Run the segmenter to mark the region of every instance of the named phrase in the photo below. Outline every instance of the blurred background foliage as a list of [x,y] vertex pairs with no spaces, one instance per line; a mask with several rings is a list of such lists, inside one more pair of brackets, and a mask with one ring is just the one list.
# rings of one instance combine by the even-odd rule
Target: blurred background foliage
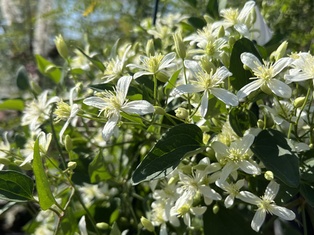
[[[72,48],[79,47],[83,48],[87,43],[91,46],[90,51],[103,52],[110,48],[118,38],[133,42],[142,36],[140,22],[147,17],[152,22],[155,6],[157,0],[117,0],[113,1],[105,0],[1,0],[0,21],[0,83],[0,99],[19,95],[15,82],[16,72],[23,65],[30,77],[37,72],[34,57],[35,53],[54,61],[59,58],[52,39],[57,35],[62,34],[67,42]],[[256,0],[264,16],[275,34],[272,44],[278,44],[284,40],[288,40],[290,49],[294,51],[309,51],[313,53],[314,47],[312,43],[314,36],[313,24],[314,20],[314,0]],[[161,17],[169,12],[187,14],[194,17],[201,17],[209,12],[213,18],[218,18],[218,8],[226,4],[231,7],[243,6],[246,1],[242,0],[229,1],[225,0],[159,0],[158,11],[158,16]]]

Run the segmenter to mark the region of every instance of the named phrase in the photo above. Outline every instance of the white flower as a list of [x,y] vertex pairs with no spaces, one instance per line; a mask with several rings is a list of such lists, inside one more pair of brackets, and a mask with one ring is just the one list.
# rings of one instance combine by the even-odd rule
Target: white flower
[[24,111],[23,112],[22,120],[21,121],[21,125],[29,125],[30,130],[34,132],[38,130],[40,125],[43,124],[44,121],[49,119],[50,110],[51,108],[51,104],[59,101],[59,98],[55,96],[49,99],[47,98],[49,90],[46,90],[41,94],[34,100],[27,104]]
[[245,202],[252,204],[257,206],[258,208],[251,223],[251,225],[252,229],[258,232],[260,228],[264,222],[266,215],[266,213],[274,214],[281,218],[285,220],[294,220],[295,216],[294,212],[286,208],[279,206],[275,205],[274,199],[276,196],[279,190],[279,185],[275,181],[271,181],[268,185],[265,191],[265,195],[260,198],[255,195],[252,193],[247,191],[243,191],[239,194],[238,198]]
[[190,93],[203,92],[203,96],[201,101],[200,110],[201,116],[205,118],[208,108],[208,102],[209,94],[212,94],[227,105],[236,106],[238,105],[238,100],[236,96],[230,92],[225,89],[219,87],[223,82],[226,78],[232,75],[225,66],[221,67],[217,69],[214,74],[213,70],[209,73],[202,68],[196,61],[187,60],[183,62],[187,68],[191,70],[193,77],[194,78],[190,80],[191,84],[186,84],[180,85],[173,90],[170,95],[174,96],[178,96],[186,93]]
[[118,81],[115,91],[115,93],[111,91],[106,91],[102,93],[103,97],[95,97],[97,96],[86,98],[83,102],[87,105],[92,106],[100,109],[100,114],[104,111],[104,115],[108,118],[108,120],[104,127],[102,132],[104,140],[108,141],[113,134],[115,130],[117,124],[120,119],[120,112],[125,112],[131,114],[137,114],[142,115],[154,112],[154,108],[152,104],[144,100],[139,100],[128,102],[126,97],[132,78],[131,76],[122,76]]
[[176,52],[172,52],[168,54],[167,55],[157,54],[153,56],[149,56],[149,57],[141,55],[139,59],[142,65],[132,64],[128,64],[127,67],[136,68],[140,69],[140,71],[136,72],[134,75],[134,79],[135,79],[144,75],[156,75],[164,70],[173,66],[174,64],[171,62],[175,59],[176,55]]
[[216,141],[212,143],[212,147],[216,153],[215,155],[219,163],[223,165],[223,167],[219,181],[224,182],[230,174],[236,171],[240,168],[243,171],[249,174],[256,175],[260,174],[262,172],[258,166],[251,158],[253,154],[250,148],[254,140],[254,136],[250,134],[243,136],[242,140],[237,140],[231,143],[230,148],[224,144],[220,142]]
[[312,79],[314,78],[314,57],[309,53],[300,53],[298,54],[299,58],[293,61],[292,64],[293,69],[291,69],[287,75],[286,74],[285,79],[289,82],[299,82]]
[[224,204],[226,208],[227,208],[231,207],[234,203],[234,200],[236,197],[240,192],[240,188],[243,187],[245,181],[244,182],[244,179],[238,181],[234,184],[235,183],[229,183],[225,181],[216,181],[216,185],[224,190],[228,193],[228,195],[225,199]]
[[[8,132],[4,132],[3,137],[3,141],[0,141],[0,162],[4,162],[4,163],[8,161],[7,158],[9,155],[9,154],[11,147],[9,142],[7,138]],[[2,170],[4,166],[5,165],[0,163],[0,170]]]
[[255,76],[249,79],[254,79],[256,80],[246,85],[239,90],[237,94],[240,101],[247,96],[252,92],[260,88],[263,91],[268,94],[272,93],[280,97],[285,98],[290,98],[292,92],[289,86],[283,82],[275,78],[281,71],[291,64],[292,60],[293,59],[285,57],[280,59],[273,64],[269,62],[264,61],[263,65],[256,56],[251,53],[245,53],[247,52],[241,54],[241,60],[244,65],[250,68]]

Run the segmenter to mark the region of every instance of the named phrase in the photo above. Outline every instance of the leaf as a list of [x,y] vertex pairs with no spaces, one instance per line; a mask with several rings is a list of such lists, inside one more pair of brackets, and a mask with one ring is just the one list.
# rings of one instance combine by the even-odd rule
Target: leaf
[[8,100],[0,101],[0,110],[12,110],[23,111],[24,109],[24,102],[22,100],[18,99],[6,99]]
[[88,172],[90,177],[91,183],[98,183],[102,181],[105,181],[111,178],[111,176],[108,171],[104,160],[103,157],[102,153],[100,151],[100,153],[96,155],[96,156],[90,164],[89,163]]
[[305,198],[307,203],[312,207],[314,207],[314,189],[313,185],[309,185],[304,183],[302,183],[300,188],[300,192],[304,198]]
[[30,85],[29,84],[29,80],[27,72],[24,66],[21,66],[18,70],[17,72],[16,81],[17,86],[19,89],[24,91],[25,90],[29,89]]
[[87,55],[82,49],[78,48],[77,48],[90,62],[100,70],[102,71],[100,72],[104,72],[105,71],[105,67],[101,61],[96,58],[93,58]]
[[45,170],[42,161],[39,150],[39,142],[38,137],[35,142],[34,149],[33,165],[33,169],[35,177],[36,187],[38,194],[39,201],[40,207],[44,210],[50,209],[49,208],[57,202],[55,200],[50,189],[50,184],[48,180],[46,173],[45,175]]
[[234,79],[230,79],[231,85],[232,85],[234,89],[239,90],[245,85],[249,83],[250,82],[249,78],[252,77],[251,73],[249,70],[245,70],[243,67],[243,63],[240,59],[240,55],[244,52],[249,52],[253,54],[258,58],[261,60],[261,57],[255,46],[253,42],[246,38],[242,38],[235,42],[235,43],[232,50],[230,58],[230,64],[229,71],[233,73],[232,78]]
[[216,19],[220,18],[219,17],[219,7],[218,0],[209,0],[206,8],[206,12],[211,16]]
[[164,93],[167,94],[167,91],[174,88],[176,84],[176,82],[181,71],[181,69],[177,70],[176,73],[175,71],[171,77],[164,86]]
[[193,124],[180,124],[169,129],[161,138],[145,157],[135,170],[132,177],[133,184],[137,184],[143,181],[160,178],[165,176],[175,169],[183,158],[188,154],[199,149],[199,148],[203,146],[203,140],[202,142],[203,135],[201,129],[197,126]]
[[32,178],[26,175],[16,171],[8,170],[1,170],[0,173],[0,199],[8,201],[19,202],[25,202],[27,201],[34,200],[33,195],[34,184]]
[[214,95],[210,94],[209,96],[208,103],[208,107],[210,107],[207,111],[206,116],[211,118],[223,113],[227,113],[225,112],[227,111],[225,103],[216,98]]
[[250,128],[251,127],[256,126],[257,120],[257,119],[253,113],[249,110],[242,110],[238,108],[232,108],[229,114],[229,122],[231,126],[234,131],[238,136],[243,137],[244,132]]
[[60,69],[55,65],[41,56],[37,54],[35,57],[36,58],[37,66],[40,72],[44,75],[50,78],[53,82],[57,84],[60,82],[62,75],[62,73]]
[[251,149],[258,158],[263,162],[267,169],[273,172],[275,176],[282,181],[287,185],[295,188],[299,186],[300,181],[299,166],[299,162],[297,156],[292,152],[290,147],[287,142],[284,135],[280,131],[270,129],[261,131],[256,137]]
[[184,1],[190,5],[191,6],[195,8],[197,4],[197,0],[182,0]]
[[197,29],[202,29],[206,24],[206,20],[205,22],[202,18],[196,17],[192,17],[188,18],[188,23],[190,23],[193,27]]

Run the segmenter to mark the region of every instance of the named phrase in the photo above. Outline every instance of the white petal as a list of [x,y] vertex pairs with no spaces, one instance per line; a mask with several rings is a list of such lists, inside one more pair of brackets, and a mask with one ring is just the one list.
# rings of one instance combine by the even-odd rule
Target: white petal
[[152,72],[144,71],[138,71],[140,72],[136,72],[134,75],[134,79],[135,79],[144,75],[152,75],[153,73]]
[[300,72],[296,74],[285,75],[285,80],[286,78],[287,82],[298,82],[308,80],[313,78],[313,76],[309,74],[302,72]]
[[230,92],[224,89],[220,88],[212,88],[211,87],[210,92],[220,100],[226,104],[229,105],[233,106],[237,106],[238,104],[238,100],[237,96]]
[[253,27],[253,37],[257,42],[258,44],[263,46],[264,45],[272,38],[273,34],[269,27],[267,25],[263,17],[260,12],[259,8],[256,5],[255,7],[256,19],[254,24]]
[[207,186],[203,185],[199,186],[199,188],[200,192],[204,195],[202,196],[209,198],[213,200],[220,200],[222,199],[220,194],[219,194],[214,190]]
[[83,103],[89,106],[92,106],[102,110],[103,109],[108,106],[107,105],[107,104],[102,98],[98,97],[91,97],[84,99]]
[[175,59],[176,55],[176,53],[174,52],[172,52],[168,54],[161,60],[159,70],[161,70],[170,66],[168,65]]
[[78,226],[80,231],[80,235],[88,235],[86,225],[85,216],[82,216],[79,222]]
[[208,93],[209,92],[205,91],[201,100],[200,113],[202,117],[205,117],[207,113],[208,109]]
[[116,115],[112,115],[108,120],[104,127],[102,132],[102,136],[105,141],[108,141],[113,134],[117,124],[120,117],[121,116]]
[[255,70],[260,66],[263,66],[259,59],[254,55],[251,53],[249,53],[245,52],[241,54],[240,58],[243,64],[249,67],[250,69]]
[[238,167],[234,162],[230,162],[230,160],[223,168],[221,171],[221,175],[219,180],[224,181],[225,181],[232,172],[238,169]]
[[214,141],[216,142],[213,142],[211,146],[214,150],[217,153],[223,155],[227,155],[227,153],[228,147],[224,144],[218,141]]
[[258,232],[263,223],[264,223],[266,215],[266,211],[262,210],[263,209],[258,209],[256,212],[252,221],[251,224],[252,229],[256,231],[257,232]]
[[239,162],[238,164],[241,170],[249,174],[256,175],[262,174],[261,173],[261,172],[260,168],[256,165],[246,160]]
[[202,72],[202,69],[199,64],[195,61],[189,60],[185,60],[184,63],[185,67],[192,71],[194,75],[198,73]]
[[225,207],[227,208],[231,207],[234,203],[234,196],[230,195],[228,195],[225,200],[224,203]]
[[118,82],[116,88],[116,92],[117,94],[121,94],[123,98],[123,100],[125,99],[131,82],[132,80],[132,76],[124,76],[122,77],[118,80]]
[[178,97],[179,96],[186,93],[194,93],[204,91],[204,88],[190,84],[185,84],[187,85],[181,85],[173,89],[173,91],[169,94],[172,96]]
[[286,208],[275,205],[272,205],[270,209],[269,208],[269,212],[276,215],[281,218],[285,220],[294,220],[295,218],[296,217],[294,212]]
[[248,17],[252,10],[255,5],[255,2],[253,1],[248,1],[243,7],[237,18],[238,18],[239,21],[243,21]]
[[218,69],[217,70],[213,76],[213,77],[218,79],[218,82],[216,83],[219,83],[225,79],[230,76],[232,76],[232,73],[225,67],[223,66]]
[[239,24],[234,25],[235,30],[237,31],[242,35],[246,37],[250,36],[249,35],[249,31],[246,25],[242,23],[237,23]]
[[243,201],[254,205],[258,205],[261,201],[261,199],[252,193],[248,191],[242,191],[237,195],[237,199],[238,198]]
[[276,95],[283,98],[290,98],[292,93],[292,91],[290,87],[286,84],[276,79],[273,79],[269,81],[268,80],[267,85],[275,95]]
[[238,91],[237,96],[240,101],[247,96],[252,92],[258,89],[262,86],[263,82],[263,80],[261,79],[257,79],[259,80],[256,80],[248,84],[243,87]]
[[280,186],[279,184],[272,180],[268,185],[265,191],[264,196],[271,201],[272,200],[275,198],[279,190]]
[[254,141],[254,137],[255,139],[254,135],[250,134],[245,135],[242,139],[241,144],[241,151],[242,153],[246,153],[250,148]]
[[293,62],[293,59],[292,58],[284,57],[286,58],[282,58],[275,62],[275,64],[273,66],[274,71],[274,75],[272,76],[275,76],[288,66]]
[[154,108],[152,104],[151,104],[147,101],[143,100],[140,100],[136,101],[132,101],[126,104],[121,108],[124,112],[132,114],[137,114],[142,115],[155,112],[154,111]]
[[192,207],[191,210],[194,215],[203,215],[205,212],[207,208],[206,206],[200,206],[196,207]]

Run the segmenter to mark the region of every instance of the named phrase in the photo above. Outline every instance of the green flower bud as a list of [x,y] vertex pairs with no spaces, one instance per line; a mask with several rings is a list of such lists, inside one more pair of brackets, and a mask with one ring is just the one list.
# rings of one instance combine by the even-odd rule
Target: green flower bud
[[71,138],[68,134],[67,136],[66,134],[64,142],[66,150],[69,152],[73,150],[73,146]]
[[303,107],[301,106],[303,105],[305,101],[305,97],[299,97],[295,99],[293,103],[294,107],[297,108]]
[[77,166],[77,163],[72,161],[68,162],[67,166],[70,170],[74,170]]
[[209,75],[211,72],[211,71],[216,69],[216,67],[208,58],[204,57],[202,57],[200,61],[201,62],[201,66]]
[[162,71],[160,71],[156,74],[156,78],[160,81],[164,83],[168,81],[169,77],[167,74]]
[[273,172],[271,171],[266,171],[264,175],[265,179],[269,181],[273,180],[274,178]]
[[218,37],[224,37],[225,35],[225,31],[223,26],[220,26],[218,33]]
[[68,48],[61,34],[57,36],[54,41],[58,52],[61,57],[65,59],[67,59],[69,57]]
[[279,60],[281,58],[285,55],[287,49],[288,43],[287,41],[284,41],[277,49],[276,51],[272,52],[270,56],[270,60],[275,61]]
[[166,113],[164,109],[162,107],[158,106],[154,106],[155,112],[156,114],[165,115]]
[[217,204],[213,206],[213,210],[212,208],[214,214],[217,214],[219,211],[219,206]]
[[265,125],[263,120],[259,119],[257,122],[257,126],[261,129],[264,129]]
[[152,39],[148,40],[148,41],[146,45],[145,51],[147,56],[151,56],[155,55],[155,50],[154,43],[153,39]]
[[187,110],[185,108],[179,107],[179,108],[175,110],[175,115],[179,118],[183,119],[187,119],[189,115]]
[[151,232],[154,232],[155,229],[153,225],[149,220],[142,216],[140,220],[141,220],[141,224],[142,224],[144,228]]
[[100,229],[105,230],[109,229],[110,227],[107,223],[103,222],[99,222],[101,223],[96,223],[96,227]]
[[178,56],[183,59],[186,57],[186,47],[182,39],[182,37],[181,33],[178,32],[174,34],[173,37],[175,45],[175,49]]

